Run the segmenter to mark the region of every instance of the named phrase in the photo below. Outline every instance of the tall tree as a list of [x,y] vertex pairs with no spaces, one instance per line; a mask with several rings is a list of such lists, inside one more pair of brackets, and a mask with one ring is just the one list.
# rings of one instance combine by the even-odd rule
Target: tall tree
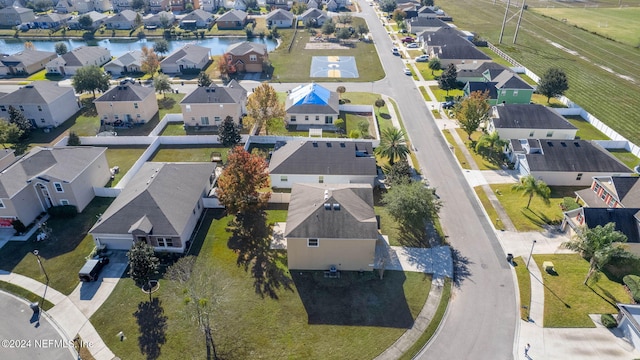
[[55,44],[55,52],[59,55],[63,55],[67,53],[68,51],[68,49],[66,43],[62,42],[59,42]]
[[268,171],[268,166],[264,158],[249,153],[240,146],[237,146],[230,151],[228,156],[227,163],[218,181],[218,197],[226,209],[229,214],[233,214],[244,213],[264,209],[271,194],[267,190],[270,185],[270,181]]
[[[163,29],[167,29],[171,27],[171,21],[169,17],[167,15],[163,14],[161,14],[159,20],[161,25]],[[162,53],[164,53],[157,50],[155,51],[158,52],[162,54]]]
[[586,284],[592,278],[597,278],[598,273],[615,258],[624,257],[631,257],[620,244],[627,242],[627,235],[615,230],[615,223],[609,223],[604,226],[599,225],[590,229],[586,227],[578,231],[572,240],[562,243],[562,246],[568,249],[579,252],[585,259],[589,260],[590,266],[583,284]]
[[227,79],[229,78],[231,74],[235,74],[237,70],[235,66],[231,61],[231,55],[227,53],[225,53],[219,58],[218,63],[218,69],[220,73],[222,79]]
[[435,198],[433,190],[426,187],[420,182],[412,182],[407,184],[401,184],[391,187],[387,193],[383,195],[382,201],[385,205],[388,212],[402,227],[404,231],[410,232],[420,238],[424,238],[426,231],[426,226],[427,222],[436,218],[441,205],[439,201]]
[[379,6],[382,11],[387,13],[391,13],[396,9],[397,5],[397,4],[396,0],[380,0],[379,2]]
[[429,59],[428,67],[432,70],[432,75],[434,75],[434,71],[437,71],[442,69],[441,67],[441,63],[439,58],[435,56],[434,56]]
[[98,91],[103,92],[109,90],[109,84],[110,76],[104,72],[101,68],[95,65],[90,65],[79,68],[74,76],[73,75],[72,83],[76,93],[91,92],[95,99],[95,92]]
[[69,134],[67,141],[67,145],[70,146],[79,146],[81,145],[81,141],[79,137],[76,132],[72,131]]
[[344,86],[338,86],[336,90],[336,91],[339,95],[340,100],[342,95],[342,94],[346,92],[346,87]]
[[171,83],[169,77],[165,74],[159,74],[153,81],[156,92],[162,93],[164,98],[166,98],[166,92],[168,92],[172,91]]
[[242,138],[238,129],[231,116],[227,116],[222,123],[218,128],[218,139],[223,146],[227,147],[231,147],[239,144]]
[[306,11],[307,9],[307,4],[304,2],[294,2],[293,6],[291,10],[294,15],[300,15]]
[[407,160],[406,159],[397,162],[392,165],[384,167],[383,169],[385,172],[385,185],[394,186],[403,184],[407,184],[411,181],[412,169]]
[[132,0],[131,2],[131,6],[134,11],[139,11],[144,9],[145,7],[145,1],[143,0]]
[[534,176],[530,175],[525,176],[520,178],[520,182],[512,186],[512,190],[515,191],[522,192],[524,196],[528,196],[528,202],[526,208],[529,209],[531,201],[534,196],[538,196],[541,200],[547,204],[551,203],[549,199],[551,193],[550,189],[544,181],[540,180],[536,180]]
[[344,28],[340,28],[336,33],[336,38],[343,40],[349,39],[351,36],[351,32],[348,28],[342,27]]
[[368,26],[364,23],[360,23],[355,26],[355,30],[358,35],[358,36],[362,37],[361,36],[368,33],[369,31],[369,30]]
[[0,143],[2,143],[4,149],[7,149],[7,144],[9,144],[13,147],[21,141],[19,140],[23,137],[23,132],[17,125],[4,120],[5,119],[0,119]]
[[489,158],[495,158],[502,153],[502,148],[507,142],[501,139],[496,130],[490,134],[485,134],[480,137],[477,142],[475,149],[477,153]]
[[151,276],[156,273],[159,265],[159,260],[155,255],[154,248],[146,243],[145,241],[135,241],[131,249],[128,251],[127,256],[129,260],[129,276],[140,286],[149,283]]
[[398,160],[405,160],[410,151],[406,143],[404,131],[393,127],[384,129],[381,133],[381,137],[379,146],[375,150],[376,153],[389,159],[389,164],[392,165]]
[[141,66],[141,70],[145,73],[150,75],[152,79],[158,70],[160,66],[160,62],[157,55],[153,49],[143,46],[141,49],[142,53]]
[[269,134],[269,127],[278,122],[284,121],[285,111],[284,104],[279,101],[275,89],[267,83],[260,84],[249,97],[247,102],[248,126],[250,127],[256,122],[260,127],[264,129],[267,135]]
[[200,87],[207,87],[211,85],[212,84],[212,80],[211,79],[207,73],[203,71],[201,71],[198,76],[198,80],[197,78],[199,88]]
[[563,95],[569,88],[568,80],[566,75],[562,69],[556,68],[549,68],[543,75],[540,79],[537,89],[539,93],[547,97],[547,102],[549,103],[551,97],[555,97]]
[[136,16],[133,22],[134,26],[134,28],[138,28],[139,27],[143,24],[143,20],[141,15],[140,13],[136,13]]
[[394,10],[392,17],[396,23],[402,22],[406,17],[407,16],[406,12],[400,9],[395,9],[397,10]]
[[334,33],[336,28],[335,25],[335,24],[331,18],[328,18],[323,24],[321,28],[322,33],[326,35],[329,35]]
[[27,119],[21,111],[10,105],[8,109],[9,117],[9,123],[14,124],[22,131],[21,140],[29,136],[33,126]]
[[167,40],[163,39],[159,39],[157,40],[156,40],[153,46],[153,49],[156,53],[163,54],[167,53],[169,50],[169,44]]
[[423,6],[434,6],[434,0],[420,0],[420,4]]
[[441,75],[439,79],[438,78],[439,87],[447,92],[447,96],[449,91],[456,88],[457,84],[457,70],[455,65],[451,63],[447,67]]
[[93,25],[93,19],[88,15],[83,15],[78,18],[78,22],[82,29],[86,29],[84,30],[90,29]]
[[461,128],[468,134],[468,139],[471,140],[471,134],[476,131],[482,122],[488,119],[491,108],[488,99],[489,94],[488,91],[483,92],[479,91],[473,92],[458,105],[453,108],[456,116],[456,119]]

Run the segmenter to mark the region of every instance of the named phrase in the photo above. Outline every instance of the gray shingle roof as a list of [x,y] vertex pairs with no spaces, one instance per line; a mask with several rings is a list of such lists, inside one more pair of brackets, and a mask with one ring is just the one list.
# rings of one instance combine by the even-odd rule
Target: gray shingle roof
[[640,242],[640,237],[638,231],[638,223],[634,216],[640,209],[640,208],[599,208],[585,207],[583,209],[585,222],[588,228],[594,228],[597,226],[603,226],[610,222],[615,223],[615,230],[619,231],[626,235],[628,239],[628,242],[636,243]]
[[291,141],[276,144],[269,166],[269,173],[274,174],[350,175],[376,175],[376,166],[372,147],[370,142],[355,142],[323,141]]
[[241,42],[237,42],[232,44],[227,47],[226,52],[234,56],[242,56],[249,53],[254,52],[261,54],[267,54],[267,48],[264,44],[246,41]]
[[316,8],[309,8],[299,16],[299,20],[300,19],[304,21],[311,19],[326,18],[327,14],[323,11]]
[[294,19],[294,15],[289,11],[287,11],[283,9],[277,9],[273,11],[271,11],[268,15],[267,13],[266,19],[267,21],[272,20],[284,20],[291,21]]
[[115,65],[122,66],[136,65],[141,66],[143,55],[142,50],[132,50],[111,61],[104,66],[111,64]]
[[83,66],[87,63],[93,63],[97,59],[105,55],[110,55],[110,52],[107,48],[95,46],[82,46],[72,50],[61,56],[57,59],[52,60],[55,61],[59,59],[64,60],[63,64],[67,66]]
[[518,89],[529,90],[533,89],[533,87],[520,78],[518,75],[509,70],[504,70],[497,76],[492,78],[491,80],[496,83],[496,89]]
[[230,10],[222,15],[216,20],[219,22],[226,22],[241,21],[239,22],[245,21],[248,15],[247,13],[241,10]]
[[210,48],[200,46],[193,44],[188,44],[175,51],[171,54],[161,61],[161,64],[173,64],[182,59],[189,60],[197,64],[204,56],[209,56]]
[[538,140],[539,145],[542,150],[542,154],[526,154],[526,158],[531,171],[586,172],[630,173],[631,170],[606,150],[594,142],[583,140]]
[[174,236],[181,235],[190,217],[195,206],[210,183],[210,178],[215,168],[215,163],[164,163],[146,162],[103,214],[90,231],[92,233],[126,234],[135,228],[143,230],[149,228],[149,223],[153,225],[153,235],[167,235]]
[[213,14],[204,10],[200,9],[197,9],[183,17],[181,21],[190,20],[194,20],[207,21],[207,19],[211,18]]
[[118,85],[112,88],[106,92],[98,98],[93,101],[96,102],[115,102],[122,101],[126,102],[133,101],[141,101],[145,99],[149,96],[155,94],[153,87],[146,87],[136,84],[127,83],[123,85]]
[[86,167],[92,163],[107,150],[101,147],[85,147],[33,148],[30,152],[0,173],[0,198],[10,198],[29,185],[27,181],[37,177],[48,180],[55,179],[71,182],[86,169]]
[[496,128],[540,129],[578,129],[551,108],[538,104],[505,104],[494,107],[498,114],[498,118],[493,118],[493,123]]
[[22,63],[26,67],[35,64],[44,62],[48,62],[50,58],[56,54],[55,52],[43,51],[37,50],[25,49],[21,51],[12,55],[1,58],[0,61],[4,64],[8,66],[16,66]]
[[184,97],[180,103],[183,104],[208,103],[231,104],[237,104],[246,99],[247,92],[237,81],[233,80],[230,83],[223,87],[213,83],[208,87],[198,87]]
[[105,23],[124,22],[128,22],[133,23],[137,17],[137,13],[135,11],[129,10],[123,10],[111,17],[106,20]]
[[482,77],[484,72],[489,69],[499,69],[500,71],[509,70],[502,65],[494,62],[484,62],[480,64],[457,64],[458,72],[458,77]]
[[457,59],[492,60],[489,56],[480,51],[457,30],[447,26],[448,27],[443,27],[432,33],[423,33],[422,37],[426,43],[430,48],[435,48],[434,51],[440,59]]
[[19,105],[34,104],[48,104],[70,92],[74,93],[73,88],[69,87],[59,86],[57,82],[47,81],[35,81],[30,84],[22,87],[17,90],[2,97],[0,101],[5,104],[15,104]]
[[[378,234],[377,223],[373,206],[373,194],[372,187],[367,184],[293,184],[284,237],[293,238],[349,239],[376,239]],[[332,204],[328,209],[325,204]]]
[[640,208],[640,177],[635,176],[631,177],[614,176],[610,178],[616,194],[621,203],[626,207],[636,207]]
[[469,89],[469,93],[471,93],[477,91],[486,92],[484,91],[489,91],[489,99],[497,99],[497,90],[494,82],[477,82],[473,81],[475,82],[468,82],[467,85]]

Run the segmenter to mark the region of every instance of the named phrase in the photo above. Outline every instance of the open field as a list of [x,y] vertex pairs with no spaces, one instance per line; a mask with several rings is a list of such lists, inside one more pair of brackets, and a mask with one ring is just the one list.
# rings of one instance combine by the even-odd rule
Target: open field
[[[640,60],[640,53],[634,47],[609,40],[576,27],[538,14],[533,11],[525,11],[516,45],[512,43],[516,23],[515,19],[507,23],[502,45],[497,45],[506,4],[502,2],[462,0],[453,0],[446,3],[442,8],[453,17],[457,26],[462,29],[476,32],[482,37],[495,44],[502,50],[540,76],[550,67],[562,68],[568,76],[570,88],[565,95],[615,130],[636,144],[640,142],[640,129],[634,120],[640,107],[640,78],[637,71]],[[508,13],[511,17],[520,7],[513,4]],[[535,2],[529,6],[549,6],[548,2]],[[624,3],[638,6],[639,2],[634,0]],[[615,1],[600,2],[613,5]],[[580,3],[579,7],[584,7],[586,3]],[[561,45],[563,49],[552,44]]]
[[598,8],[593,7],[591,8],[537,8],[533,11],[544,15],[567,23],[622,43],[632,46],[638,46],[640,43],[640,36],[637,31],[640,27],[640,8]]

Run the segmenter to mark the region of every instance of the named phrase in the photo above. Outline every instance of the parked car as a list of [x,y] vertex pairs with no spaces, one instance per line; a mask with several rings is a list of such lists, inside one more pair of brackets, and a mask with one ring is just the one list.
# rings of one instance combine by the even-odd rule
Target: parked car
[[425,62],[429,61],[429,56],[427,55],[420,55],[422,56],[418,56],[415,60],[417,62]]
[[404,43],[412,43],[414,42],[414,38],[409,36],[404,38],[401,41]]
[[404,68],[403,71],[405,75],[412,75],[412,73],[410,69],[408,68]]
[[392,54],[398,56],[400,55],[399,49],[397,47],[393,47],[395,48],[392,48]]
[[415,49],[420,47],[420,45],[419,44],[414,42],[415,43],[411,43],[406,46],[408,48],[410,48]]
[[444,109],[453,109],[455,105],[455,102],[450,100],[442,103],[441,106]]
[[79,272],[79,280],[83,282],[89,282],[97,280],[100,272],[105,265],[109,263],[109,258],[105,256],[100,256],[88,260]]

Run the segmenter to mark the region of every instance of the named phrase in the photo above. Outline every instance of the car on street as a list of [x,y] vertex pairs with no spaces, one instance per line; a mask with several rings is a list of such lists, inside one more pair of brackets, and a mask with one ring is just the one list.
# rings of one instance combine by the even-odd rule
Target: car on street
[[442,108],[445,109],[453,109],[455,105],[455,102],[450,100],[449,101],[443,102],[441,105]]
[[393,47],[395,48],[392,48],[392,54],[398,56],[400,55],[399,49],[397,47]]
[[411,43],[406,46],[407,48],[411,48],[415,49],[420,47],[420,45],[419,44],[414,42],[415,43]]
[[410,69],[408,68],[404,68],[403,71],[405,75],[412,75],[412,73]]
[[414,42],[414,38],[409,36],[408,37],[402,38],[401,42],[402,41],[404,43],[412,43]]
[[415,60],[417,62],[425,62],[429,61],[429,56],[427,55],[420,55],[422,56],[418,56]]

